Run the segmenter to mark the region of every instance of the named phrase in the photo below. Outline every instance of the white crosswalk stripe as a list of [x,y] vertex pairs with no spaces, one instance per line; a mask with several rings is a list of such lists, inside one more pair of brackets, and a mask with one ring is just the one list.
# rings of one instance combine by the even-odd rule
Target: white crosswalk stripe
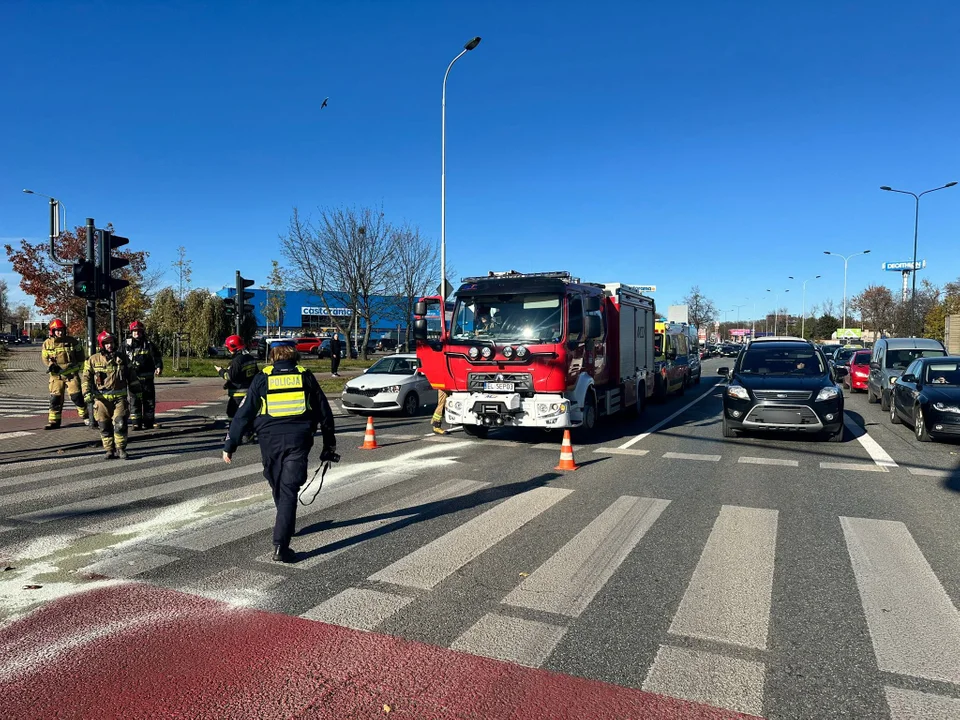
[[[0,397],[0,417],[11,418],[29,418],[47,414],[49,407],[49,398],[5,397]],[[77,410],[68,399],[64,405],[64,411],[68,412]]]

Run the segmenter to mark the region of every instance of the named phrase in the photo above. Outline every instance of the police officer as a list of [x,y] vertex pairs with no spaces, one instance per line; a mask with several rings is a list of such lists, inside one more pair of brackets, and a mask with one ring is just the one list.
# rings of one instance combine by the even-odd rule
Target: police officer
[[223,450],[223,460],[229,464],[244,434],[252,424],[258,433],[264,475],[270,484],[277,512],[273,535],[273,561],[292,562],[295,556],[289,545],[294,532],[299,491],[306,481],[309,454],[318,426],[323,436],[323,449],[320,457],[321,463],[337,459],[333,416],[328,402],[313,374],[298,364],[299,356],[292,342],[279,342],[271,346],[268,365],[254,379],[232,422]]
[[132,367],[138,378],[142,391],[140,396],[134,396],[131,417],[134,430],[151,429],[155,427],[156,392],[154,378],[162,374],[163,366],[162,355],[158,347],[146,337],[146,329],[142,321],[136,320],[129,325],[130,337],[126,340],[125,348]]
[[99,424],[106,459],[120,458],[126,461],[128,403],[127,398],[128,389],[137,396],[141,392],[138,378],[126,356],[118,351],[117,341],[108,331],[102,331],[97,340],[100,351],[89,358],[84,365],[82,379],[83,392],[87,402],[94,402],[95,416]]
[[53,319],[49,325],[49,338],[43,342],[41,354],[50,376],[49,383],[50,400],[48,422],[44,429],[51,430],[60,428],[65,393],[69,393],[71,401],[77,406],[79,416],[88,427],[91,423],[83,395],[80,376],[85,357],[82,341],[67,334],[65,323],[59,319]]
[[225,368],[218,366],[214,366],[219,376],[225,380],[224,387],[228,393],[227,416],[232,420],[259,370],[256,359],[246,351],[243,339],[237,335],[230,335],[224,342],[225,346],[231,353],[232,358],[229,366]]

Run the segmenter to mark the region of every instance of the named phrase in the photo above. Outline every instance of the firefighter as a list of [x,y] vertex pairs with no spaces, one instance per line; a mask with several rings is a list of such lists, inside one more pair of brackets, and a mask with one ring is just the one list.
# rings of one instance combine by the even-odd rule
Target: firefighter
[[123,460],[128,459],[127,446],[128,389],[138,397],[141,392],[139,381],[127,357],[119,351],[117,341],[108,331],[102,331],[97,339],[100,351],[89,358],[83,368],[83,390],[86,401],[94,403],[95,411],[107,460],[117,457]]
[[50,375],[49,384],[50,400],[48,422],[44,430],[60,429],[65,392],[69,394],[71,401],[77,406],[79,415],[85,425],[90,426],[91,421],[82,391],[80,375],[85,357],[82,341],[67,334],[66,326],[61,319],[53,319],[49,325],[49,338],[44,341],[42,348],[42,358]]
[[295,526],[298,494],[307,477],[308,458],[318,426],[322,434],[323,445],[320,462],[337,461],[333,416],[327,400],[313,374],[298,364],[299,357],[293,342],[279,342],[271,346],[268,365],[255,377],[230,426],[223,450],[223,460],[229,464],[244,434],[253,425],[258,435],[264,475],[270,485],[277,512],[273,534],[273,561],[292,563],[295,556],[289,545]]
[[154,379],[162,374],[163,366],[162,355],[158,347],[146,337],[146,328],[141,321],[137,320],[128,325],[131,337],[126,340],[126,354],[139,381],[141,389],[141,397],[134,396],[131,415],[134,430],[151,429],[155,427],[156,392]]
[[246,351],[244,342],[239,335],[231,335],[223,343],[231,353],[232,359],[230,365],[226,368],[214,366],[219,376],[225,380],[224,387],[228,393],[227,414],[228,418],[233,419],[251,384],[259,369],[256,359]]

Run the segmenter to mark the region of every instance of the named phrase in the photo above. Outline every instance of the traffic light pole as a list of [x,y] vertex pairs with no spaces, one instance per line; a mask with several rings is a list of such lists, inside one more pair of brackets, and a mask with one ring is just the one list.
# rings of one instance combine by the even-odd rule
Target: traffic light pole
[[[96,298],[86,298],[86,321],[87,343],[88,356],[92,356],[95,352],[96,330]],[[93,218],[86,218],[86,260],[92,263],[95,262],[95,251],[94,238],[96,230],[95,226],[95,222]]]
[[243,297],[243,287],[241,274],[238,269],[235,276],[236,306],[236,311],[234,320],[235,328],[235,334],[239,336],[241,332]]

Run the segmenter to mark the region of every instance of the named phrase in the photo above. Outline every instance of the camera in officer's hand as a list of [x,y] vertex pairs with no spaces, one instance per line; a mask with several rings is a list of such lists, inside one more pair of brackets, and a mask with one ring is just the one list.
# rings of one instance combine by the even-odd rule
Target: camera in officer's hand
[[323,462],[340,463],[341,456],[336,452],[335,448],[324,447],[320,455],[320,461]]

